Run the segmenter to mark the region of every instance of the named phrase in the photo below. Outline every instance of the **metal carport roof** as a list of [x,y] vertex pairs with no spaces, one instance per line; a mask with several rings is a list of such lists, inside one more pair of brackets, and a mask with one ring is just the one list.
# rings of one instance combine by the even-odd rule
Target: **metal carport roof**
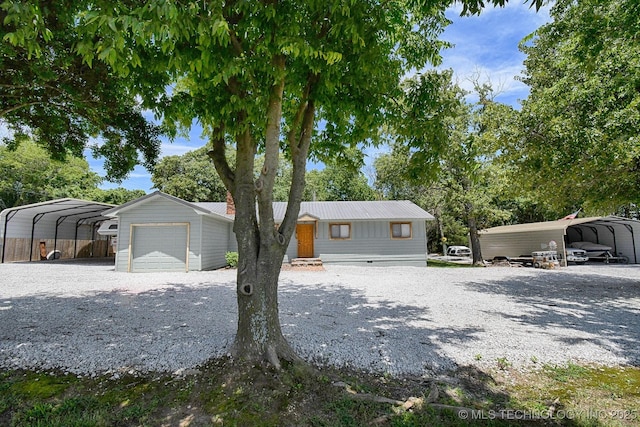
[[[75,239],[77,240],[78,227],[87,224],[94,224],[106,220],[102,213],[107,210],[114,207],[114,205],[70,198],[65,198],[9,208],[0,212],[0,236],[2,240],[2,253],[0,262],[4,263],[7,238],[12,237],[30,238],[32,247],[34,241],[36,225],[44,218],[49,219],[47,229],[43,232],[51,236],[57,242],[59,229],[65,221],[75,221]],[[24,235],[26,230],[30,235]]]

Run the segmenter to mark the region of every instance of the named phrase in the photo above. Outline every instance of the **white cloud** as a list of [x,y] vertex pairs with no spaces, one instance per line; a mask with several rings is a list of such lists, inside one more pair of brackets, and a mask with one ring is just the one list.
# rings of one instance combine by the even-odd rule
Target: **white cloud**
[[474,75],[481,82],[489,81],[500,94],[497,99],[517,107],[517,100],[525,98],[528,93],[528,87],[513,78],[522,73],[525,56],[517,47],[520,41],[549,20],[549,8],[546,7],[537,12],[525,4],[514,2],[502,8],[489,7],[482,12],[480,16],[460,17],[461,5],[449,9],[446,14],[453,22],[445,31],[442,38],[456,46],[443,52],[443,63],[441,69],[452,68],[458,82],[465,89],[470,90],[474,87],[468,79]]

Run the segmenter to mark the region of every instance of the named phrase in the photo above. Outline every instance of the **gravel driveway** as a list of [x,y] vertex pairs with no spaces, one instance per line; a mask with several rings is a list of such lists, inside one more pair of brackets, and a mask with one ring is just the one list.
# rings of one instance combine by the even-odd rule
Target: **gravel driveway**
[[[282,271],[279,299],[283,331],[300,355],[312,361],[394,374],[433,374],[465,364],[495,366],[497,358],[504,358],[516,366],[546,363],[562,363],[570,360],[611,364],[640,364],[640,265],[584,265],[549,271],[529,268],[439,268],[327,266],[325,271]],[[63,263],[0,264],[0,368],[57,368],[80,374],[127,371],[175,371],[195,367],[211,357],[226,355],[232,342],[236,326],[235,271],[130,274],[113,272],[113,266]]]

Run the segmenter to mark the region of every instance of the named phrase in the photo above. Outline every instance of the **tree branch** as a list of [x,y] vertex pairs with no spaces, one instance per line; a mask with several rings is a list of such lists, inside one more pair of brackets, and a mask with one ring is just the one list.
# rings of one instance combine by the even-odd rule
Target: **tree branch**
[[280,147],[280,135],[282,115],[282,102],[285,80],[284,76],[285,58],[283,55],[279,55],[274,58],[273,62],[277,73],[280,73],[279,79],[271,88],[268,107],[267,108],[267,120],[265,136],[265,161],[261,172],[256,184],[261,225],[261,236],[263,243],[273,238],[274,221],[273,214],[273,188],[278,168]]
[[231,193],[233,195],[235,191],[235,174],[230,166],[226,157],[226,146],[224,138],[224,132],[222,127],[215,128],[211,140],[213,149],[208,152],[209,157],[211,158],[218,173],[225,186]]

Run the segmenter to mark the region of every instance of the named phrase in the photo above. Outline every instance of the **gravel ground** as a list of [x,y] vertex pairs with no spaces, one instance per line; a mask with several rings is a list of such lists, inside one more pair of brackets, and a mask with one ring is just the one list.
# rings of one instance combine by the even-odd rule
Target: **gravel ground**
[[[326,266],[326,271],[282,271],[279,302],[283,331],[298,353],[309,361],[393,374],[434,374],[462,365],[495,366],[499,358],[516,366],[572,361],[640,365],[640,265],[585,265],[547,271],[528,268],[434,268]],[[227,355],[236,327],[235,271],[131,274],[114,272],[112,264],[24,263],[0,265],[0,368],[60,369],[79,374],[131,371],[178,371],[193,368],[212,357]]]

